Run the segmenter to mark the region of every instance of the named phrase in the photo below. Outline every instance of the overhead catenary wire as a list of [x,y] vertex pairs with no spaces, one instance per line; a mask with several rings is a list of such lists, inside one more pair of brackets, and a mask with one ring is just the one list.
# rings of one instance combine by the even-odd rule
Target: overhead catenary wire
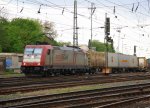
[[[54,8],[60,10],[60,13],[61,13],[62,9],[65,7],[64,11],[65,10],[65,12],[67,12],[67,13],[71,13],[71,10],[70,9],[69,10],[67,6],[60,6],[61,8],[58,7],[58,6],[55,6],[55,5],[50,5],[50,4],[44,5],[45,7],[51,7],[51,8]],[[97,22],[102,25],[104,23],[100,20],[101,22],[98,21],[99,19],[94,19],[96,24]],[[83,13],[79,13],[81,15],[81,17],[85,16],[86,19],[89,19],[89,17],[88,16],[85,16]],[[35,4],[39,4],[39,5],[37,5],[37,6],[41,5],[43,2],[38,2],[36,3],[37,0],[35,1],[34,6]],[[122,24],[118,24],[118,26],[124,26]],[[45,13],[41,11],[41,13],[40,14],[46,14]],[[112,25],[114,25],[115,26],[115,23],[112,23]],[[113,6],[111,6],[113,9],[114,3]],[[19,0],[19,2],[23,2]],[[28,0],[32,2],[31,0]],[[32,10],[36,12],[35,10]],[[28,2],[30,4],[30,2]],[[104,5],[103,7],[105,7]],[[137,3],[134,3],[137,4]],[[117,23],[116,26],[117,26]],[[82,16],[82,15],[84,15]],[[34,1],[33,1],[34,2]],[[131,4],[130,4],[131,5]],[[98,6],[97,6],[98,7]],[[67,7],[67,8],[66,8]],[[87,7],[86,7],[87,8]],[[130,9],[131,10],[131,9]],[[135,27],[136,27],[136,26]]]
[[[108,0],[104,0],[110,3],[114,4],[118,6],[121,6],[119,4]],[[142,13],[143,12],[137,12],[137,13],[145,16],[150,17],[150,15]],[[124,9],[130,10],[128,11],[132,13],[131,9],[122,5],[121,7],[126,8]],[[138,2],[138,4],[136,8],[138,8],[140,2]]]
[[82,16],[81,13],[80,15]]

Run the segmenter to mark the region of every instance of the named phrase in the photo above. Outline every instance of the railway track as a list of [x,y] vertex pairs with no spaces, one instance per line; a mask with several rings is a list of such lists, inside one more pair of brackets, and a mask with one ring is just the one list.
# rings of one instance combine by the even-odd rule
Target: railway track
[[80,76],[82,75],[78,76],[66,76],[52,77],[44,78],[38,77],[40,78],[35,78],[19,77],[5,78],[1,78],[0,81],[0,87],[10,87],[14,86],[27,85],[35,84],[48,83],[53,83],[53,82],[55,83],[60,82],[73,81],[77,80],[75,81],[79,80],[78,81],[86,79],[94,78],[95,80],[95,78],[104,79],[110,77],[122,77],[129,76],[127,77],[140,76],[150,76],[150,74],[149,73],[145,75],[144,73],[138,73],[134,74],[129,73],[129,75],[127,74],[128,75],[120,74],[113,74],[109,76],[105,76],[100,74],[84,75]]
[[[122,100],[117,101],[119,102],[113,102],[115,103],[107,104],[96,108],[118,108],[116,107],[122,108],[120,107],[124,108],[122,107],[126,108],[130,107],[130,105],[132,105],[136,103],[141,101],[145,101],[150,99],[150,94],[146,95],[140,96],[135,97]],[[138,108],[140,108],[139,106]],[[125,106],[126,104],[126,107]],[[127,107],[127,106],[128,106],[129,107]]]
[[16,99],[10,100],[6,100],[0,101],[0,104],[2,108],[42,108],[54,108],[52,107],[59,108],[94,108],[92,107],[101,108],[112,108],[112,107],[116,108],[121,106],[122,105],[133,104],[136,102],[144,100],[150,99],[150,83],[148,83],[144,84],[136,85],[124,86],[109,88],[92,90],[75,92],[60,94],[48,95],[29,97]]
[[[18,77],[4,78],[0,78],[0,82],[3,83],[12,83],[10,84],[21,82],[19,81],[23,82],[24,80],[24,82],[30,80],[28,81],[35,79],[35,80],[40,79],[38,80],[45,79],[53,80],[58,79],[69,79],[70,78],[71,79],[78,78],[93,77],[98,77],[96,76],[103,78],[104,77],[108,77],[102,74],[98,73],[96,74],[92,74],[88,75],[90,74],[84,75],[76,75],[64,76],[60,76],[48,77],[44,78],[40,77],[30,77],[32,78],[24,77]],[[135,73],[130,73],[124,74],[126,73],[118,74],[111,74],[108,76],[114,77],[118,76],[122,77],[129,76],[140,76],[144,74],[150,75],[150,73],[146,73],[139,72]]]
[[36,84],[49,83],[56,83],[60,82],[75,81],[79,81],[89,79],[89,80],[95,78],[99,79],[97,78],[103,79],[107,77],[105,76],[97,75],[93,75],[89,76],[91,75],[87,75],[85,76],[73,76],[75,77],[69,76],[56,77],[42,78],[27,78],[14,80],[8,81],[1,81],[0,87],[9,87],[7,86],[11,87],[13,86],[28,85]]
[[6,81],[12,81],[12,80],[16,81],[19,80],[17,81],[25,79],[27,77],[11,77],[9,78],[0,78],[0,80],[1,82]]
[[22,85],[21,87],[20,82],[18,87],[18,85],[13,87],[14,86],[6,87],[1,87],[0,91],[0,95],[9,94],[19,92],[27,92],[39,90],[48,89],[61,88],[77,86],[85,85],[100,84],[106,83],[119,82],[128,81],[137,80],[141,80],[150,79],[150,75],[145,76],[138,75],[136,76],[117,77],[116,76],[110,77],[105,77],[107,76],[103,77],[98,76],[82,79],[84,78],[71,80],[69,79],[64,81],[56,80],[48,81],[48,80],[46,81],[33,83],[33,84],[30,82],[29,81],[30,85]]
[[26,85],[34,83],[36,83],[44,81],[56,82],[57,80],[57,82],[69,80],[71,81],[72,80],[83,80],[89,78],[87,79],[93,78],[97,78],[102,79],[110,77],[112,78],[113,77],[132,77],[137,76],[141,77],[142,76],[148,77],[150,76],[149,72],[148,74],[143,73],[133,74],[130,73],[128,76],[128,74],[126,75],[122,74],[124,75],[120,74],[113,74],[109,76],[105,76],[100,74],[84,75],[80,76],[63,76],[55,77],[41,78],[42,77],[38,78],[33,78],[21,77],[5,78],[0,79],[0,87],[11,86],[17,86],[17,83],[19,87],[21,83],[21,85]]

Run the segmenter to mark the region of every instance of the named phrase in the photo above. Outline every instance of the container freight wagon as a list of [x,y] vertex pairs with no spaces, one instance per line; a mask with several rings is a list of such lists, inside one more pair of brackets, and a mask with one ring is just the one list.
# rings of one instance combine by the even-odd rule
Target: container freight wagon
[[115,72],[130,71],[137,70],[138,66],[138,60],[136,56],[122,54],[116,53],[109,53],[99,52],[93,51],[89,51],[89,61],[90,67],[93,67],[98,69],[104,73],[106,74],[110,73]]
[[95,70],[101,71],[105,64],[105,53],[101,52],[97,52],[95,51],[89,50],[87,54],[88,56],[88,62],[89,68],[91,68],[94,72],[94,70],[97,71]]
[[[138,67],[138,60],[136,56],[122,54],[116,53],[108,53],[108,69],[106,68],[108,71],[106,71],[106,73],[117,72],[129,71],[133,71],[137,69]],[[104,69],[103,72],[105,72]],[[106,57],[106,52],[105,55]]]

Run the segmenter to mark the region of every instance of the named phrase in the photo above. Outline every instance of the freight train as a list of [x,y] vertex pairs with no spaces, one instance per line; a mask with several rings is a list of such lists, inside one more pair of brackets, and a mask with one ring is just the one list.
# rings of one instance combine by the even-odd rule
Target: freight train
[[128,55],[117,53],[99,52],[91,50],[85,51],[77,47],[68,47],[64,46],[64,47],[48,45],[27,45],[25,48],[22,65],[21,64],[21,69],[24,74],[28,76],[33,75],[47,76],[51,75],[68,74],[80,74],[87,73],[92,74],[97,72],[101,72],[105,74],[107,74],[117,72],[121,72],[126,71],[124,72],[133,71],[143,71],[147,68],[145,61],[147,60],[143,57],[138,58],[138,57],[132,55]]

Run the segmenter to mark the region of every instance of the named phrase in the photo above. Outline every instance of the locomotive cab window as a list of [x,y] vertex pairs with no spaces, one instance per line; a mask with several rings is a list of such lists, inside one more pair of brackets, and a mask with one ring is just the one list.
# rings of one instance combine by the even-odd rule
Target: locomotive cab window
[[25,50],[25,54],[32,54],[34,49],[32,48],[26,48]]
[[42,48],[35,48],[34,50],[34,54],[41,54],[42,52]]
[[25,54],[41,54],[42,52],[42,48],[26,48],[25,50]]

